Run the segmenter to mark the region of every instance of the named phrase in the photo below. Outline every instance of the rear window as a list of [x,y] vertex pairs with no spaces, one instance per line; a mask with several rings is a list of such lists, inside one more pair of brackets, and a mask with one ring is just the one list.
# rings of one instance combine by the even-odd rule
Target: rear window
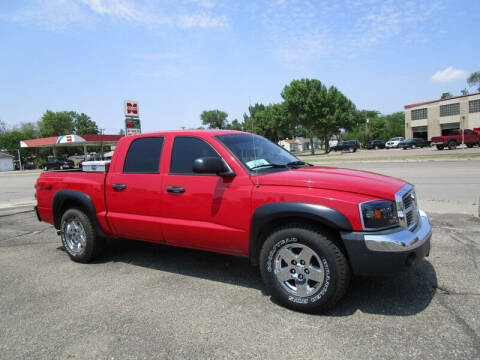
[[131,143],[125,161],[123,171],[125,173],[159,173],[159,168],[160,158],[164,141],[164,137],[145,137],[136,139]]

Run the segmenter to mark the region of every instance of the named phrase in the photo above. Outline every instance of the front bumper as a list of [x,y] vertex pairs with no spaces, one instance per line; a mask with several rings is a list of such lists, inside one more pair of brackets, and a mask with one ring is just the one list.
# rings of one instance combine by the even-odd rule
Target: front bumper
[[430,223],[428,217],[424,211],[419,210],[419,218],[418,223],[415,229],[411,231],[403,228],[397,228],[384,231],[372,232],[341,232],[341,234],[354,275],[385,275],[398,273],[413,269],[419,265],[425,257],[429,255],[432,232]]

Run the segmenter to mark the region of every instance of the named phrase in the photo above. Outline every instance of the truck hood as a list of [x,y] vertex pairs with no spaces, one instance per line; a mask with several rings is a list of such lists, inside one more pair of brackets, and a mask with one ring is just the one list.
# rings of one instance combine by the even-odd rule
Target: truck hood
[[399,179],[370,172],[340,168],[314,166],[286,171],[282,171],[258,176],[259,185],[284,186],[302,187],[333,190],[349,192],[367,195],[375,197],[393,200],[395,194],[406,182]]

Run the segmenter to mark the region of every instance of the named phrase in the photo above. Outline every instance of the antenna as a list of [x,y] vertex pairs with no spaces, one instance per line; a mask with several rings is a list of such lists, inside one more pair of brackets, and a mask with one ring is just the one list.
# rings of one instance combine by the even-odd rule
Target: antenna
[[[254,160],[258,159],[257,158],[256,154],[256,150],[254,134],[254,118],[255,117],[251,116],[251,129],[253,148],[254,156]],[[255,169],[256,179],[256,184],[255,184],[257,188],[259,187],[258,170],[259,169]],[[249,112],[251,112],[251,99],[249,95]]]

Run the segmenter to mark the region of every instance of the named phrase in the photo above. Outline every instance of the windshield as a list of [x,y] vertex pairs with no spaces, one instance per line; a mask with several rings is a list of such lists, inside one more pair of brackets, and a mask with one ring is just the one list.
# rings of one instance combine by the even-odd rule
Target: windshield
[[397,138],[392,138],[388,141],[401,141],[404,139],[400,137],[395,137]]
[[307,166],[307,165],[281,147],[258,135],[246,134],[230,134],[228,135],[220,135],[216,137],[224,144],[247,169],[252,170],[276,169],[280,168],[287,169],[291,167]]

